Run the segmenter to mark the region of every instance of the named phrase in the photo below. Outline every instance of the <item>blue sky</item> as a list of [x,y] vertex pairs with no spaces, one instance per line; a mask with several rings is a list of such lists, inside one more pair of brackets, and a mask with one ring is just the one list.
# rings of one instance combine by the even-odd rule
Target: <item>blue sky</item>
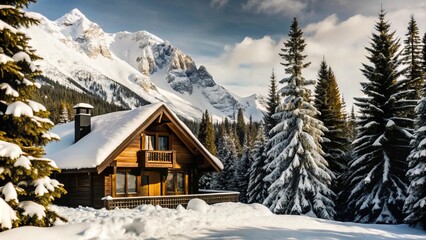
[[308,45],[307,52],[308,58],[312,63],[306,74],[308,78],[315,78],[320,60],[325,57],[335,72],[342,92],[351,106],[352,97],[361,95],[359,82],[364,80],[359,70],[362,62],[366,62],[364,48],[368,43],[381,3],[394,29],[403,39],[410,14],[414,14],[423,33],[426,29],[426,1],[422,0],[269,0],[68,0],[64,1],[52,0],[40,0],[28,10],[38,12],[53,20],[76,8],[85,14],[88,19],[97,23],[107,32],[146,30],[171,43],[193,57],[198,66],[204,64],[214,77],[215,81],[241,96],[246,96],[254,92],[266,95],[269,78],[273,67],[279,77],[285,76],[278,55],[288,32],[289,25],[293,17],[297,17],[305,33]]

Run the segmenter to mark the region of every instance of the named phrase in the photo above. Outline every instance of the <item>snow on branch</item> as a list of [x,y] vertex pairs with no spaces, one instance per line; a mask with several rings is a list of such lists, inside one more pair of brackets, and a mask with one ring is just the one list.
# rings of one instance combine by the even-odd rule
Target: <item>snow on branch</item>
[[24,103],[20,101],[17,101],[12,103],[8,106],[5,114],[8,115],[12,115],[15,117],[20,117],[23,115],[25,115],[31,117],[33,116],[33,111],[31,107]]
[[0,157],[4,158],[8,158],[15,159],[17,158],[23,153],[21,149],[18,145],[0,140]]
[[4,199],[0,197],[0,227],[3,228],[9,229],[12,228],[12,222],[18,219],[16,215],[16,212],[6,203]]
[[19,203],[18,207],[24,210],[24,211],[22,214],[30,217],[37,216],[37,219],[41,219],[45,217],[46,217],[45,208],[44,206],[36,203],[32,201],[24,201],[20,203]]
[[1,90],[5,90],[5,94],[8,95],[15,97],[19,97],[19,93],[12,87],[7,83],[2,83],[1,82],[0,87]]

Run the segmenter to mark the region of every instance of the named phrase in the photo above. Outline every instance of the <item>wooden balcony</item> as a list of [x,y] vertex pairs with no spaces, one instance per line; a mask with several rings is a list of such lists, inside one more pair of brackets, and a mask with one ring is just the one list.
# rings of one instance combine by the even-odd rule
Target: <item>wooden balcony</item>
[[170,151],[148,150],[141,150],[140,153],[141,161],[139,162],[142,162],[142,166],[146,168],[172,168],[173,166],[176,162],[176,155],[175,151]]
[[106,209],[125,208],[133,208],[142,205],[148,204],[155,205],[159,205],[165,208],[175,208],[179,205],[186,207],[188,203],[191,199],[198,198],[204,200],[207,204],[211,204],[225,202],[238,202],[240,193],[239,192],[223,191],[213,191],[200,192],[199,194],[179,195],[153,196],[126,197],[108,197],[104,198],[104,205]]

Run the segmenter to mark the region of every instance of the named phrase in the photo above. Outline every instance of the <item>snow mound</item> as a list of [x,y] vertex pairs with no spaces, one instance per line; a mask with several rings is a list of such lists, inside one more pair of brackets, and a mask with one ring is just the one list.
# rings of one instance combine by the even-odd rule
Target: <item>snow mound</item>
[[205,201],[201,199],[195,198],[196,199],[192,199],[188,202],[187,209],[188,210],[192,210],[197,211],[203,213],[207,212],[209,206]]

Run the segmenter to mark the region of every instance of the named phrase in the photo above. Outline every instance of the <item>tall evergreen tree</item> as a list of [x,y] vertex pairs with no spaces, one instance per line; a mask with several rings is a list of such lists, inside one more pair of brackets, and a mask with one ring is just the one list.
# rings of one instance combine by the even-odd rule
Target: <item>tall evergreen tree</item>
[[269,88],[267,103],[267,111],[264,116],[263,120],[264,120],[265,127],[265,131],[269,136],[269,131],[277,124],[276,120],[272,117],[275,114],[277,106],[279,105],[280,97],[279,93],[277,87],[278,89],[276,78],[274,71],[272,71]]
[[279,54],[284,59],[285,72],[291,76],[281,81],[286,84],[280,91],[283,97],[283,101],[278,107],[274,117],[278,120],[278,124],[272,128],[271,132],[275,134],[269,141],[273,144],[268,153],[272,160],[266,167],[269,173],[265,180],[271,183],[268,192],[268,196],[264,202],[273,212],[280,214],[305,214],[327,219],[333,219],[335,213],[333,200],[334,194],[329,188],[333,175],[327,166],[327,162],[323,157],[323,152],[320,145],[325,128],[321,122],[315,118],[318,112],[312,104],[311,93],[308,86],[313,85],[314,81],[305,79],[302,75],[302,70],[310,64],[303,61],[306,57],[303,53],[306,45],[303,38],[303,34],[295,17],[290,27],[289,40],[284,43],[283,53]]
[[385,10],[380,10],[379,18],[375,25],[376,33],[372,33],[371,46],[366,48],[369,54],[367,58],[371,65],[363,64],[362,72],[368,81],[360,84],[366,97],[354,98],[361,114],[358,118],[358,135],[353,144],[354,157],[350,162],[346,177],[347,183],[347,189],[344,193],[347,208],[345,215],[352,221],[366,223],[399,223],[402,219],[402,206],[405,199],[406,187],[406,180],[405,173],[407,169],[406,159],[409,152],[409,140],[411,136],[405,127],[411,124],[407,119],[398,117],[398,112],[405,112],[409,107],[406,101],[406,91],[402,91],[401,86],[396,80],[401,76],[398,48],[400,43],[394,37],[394,33],[390,31],[390,25],[385,19]]
[[405,200],[404,209],[406,216],[405,221],[413,226],[420,224],[426,229],[426,153],[426,97],[423,97],[419,103],[416,109],[417,114],[416,129],[414,136],[414,140],[412,141],[413,149],[408,158],[409,164],[409,168],[407,175],[409,178],[408,196]]
[[266,142],[264,130],[261,125],[258,132],[252,153],[253,158],[253,162],[249,170],[249,181],[247,191],[247,197],[248,203],[262,203],[266,198],[268,193],[267,190],[268,188],[263,179],[266,175],[265,161],[267,157],[265,149]]
[[44,106],[29,99],[40,86],[34,79],[42,74],[33,61],[40,59],[36,54],[34,49],[28,44],[29,38],[18,29],[39,23],[36,19],[32,18],[22,10],[34,1],[28,0],[4,1],[0,11],[0,21],[2,25],[0,32],[0,173],[0,209],[2,209],[0,220],[0,230],[24,225],[43,226],[51,226],[59,216],[49,208],[53,200],[66,191],[58,181],[49,178],[51,172],[59,170],[53,161],[42,158],[44,154],[43,146],[53,139],[59,139],[59,137],[49,132],[54,124],[48,119],[49,113]]
[[[422,50],[421,39],[419,35],[419,30],[417,24],[413,16],[411,16],[408,27],[408,31],[406,35],[406,39],[404,41],[404,47],[402,55],[402,63],[407,66],[404,71],[405,79],[403,82],[406,91],[412,91],[412,94],[407,94],[408,98],[417,101],[421,98],[421,89],[423,85],[422,68],[421,70],[422,58]],[[406,117],[413,119],[415,118],[414,106],[402,115]]]
[[213,188],[217,189],[228,190],[236,190],[237,185],[236,184],[236,178],[235,174],[236,168],[236,163],[238,158],[237,149],[235,145],[235,139],[231,136],[232,132],[230,133],[227,132],[226,127],[230,125],[222,124],[220,131],[220,137],[218,141],[218,152],[217,156],[222,162],[224,166],[223,171],[215,175],[213,183]]
[[247,130],[244,118],[243,109],[241,108],[238,109],[237,120],[236,129],[236,133],[239,143],[240,146],[244,146],[244,144],[246,140]]
[[349,116],[347,122],[347,135],[350,141],[352,142],[356,137],[357,136],[356,121],[357,118],[356,117],[354,106],[352,106],[350,115]]
[[215,135],[214,126],[211,118],[207,110],[203,113],[202,118],[200,124],[198,138],[199,140],[206,148],[208,150],[214,155],[216,155],[217,151],[215,141]]
[[242,156],[236,165],[236,179],[235,179],[237,187],[236,191],[240,192],[240,202],[244,203],[248,203],[247,192],[249,182],[250,174],[249,170],[254,161],[251,149],[252,150],[250,146],[246,143],[244,146],[243,152]]
[[[327,130],[324,134],[323,139],[322,148],[325,153],[325,158],[328,162],[329,168],[334,174],[337,179],[346,169],[348,161],[346,153],[349,142],[346,135],[346,120],[342,113],[342,104],[339,90],[335,76],[331,68],[326,63],[325,59],[323,59],[318,74],[318,81],[315,90],[315,97],[314,106],[320,113],[317,118],[322,121]],[[340,187],[337,183],[338,181],[334,181],[332,190],[337,193],[340,192]]]

